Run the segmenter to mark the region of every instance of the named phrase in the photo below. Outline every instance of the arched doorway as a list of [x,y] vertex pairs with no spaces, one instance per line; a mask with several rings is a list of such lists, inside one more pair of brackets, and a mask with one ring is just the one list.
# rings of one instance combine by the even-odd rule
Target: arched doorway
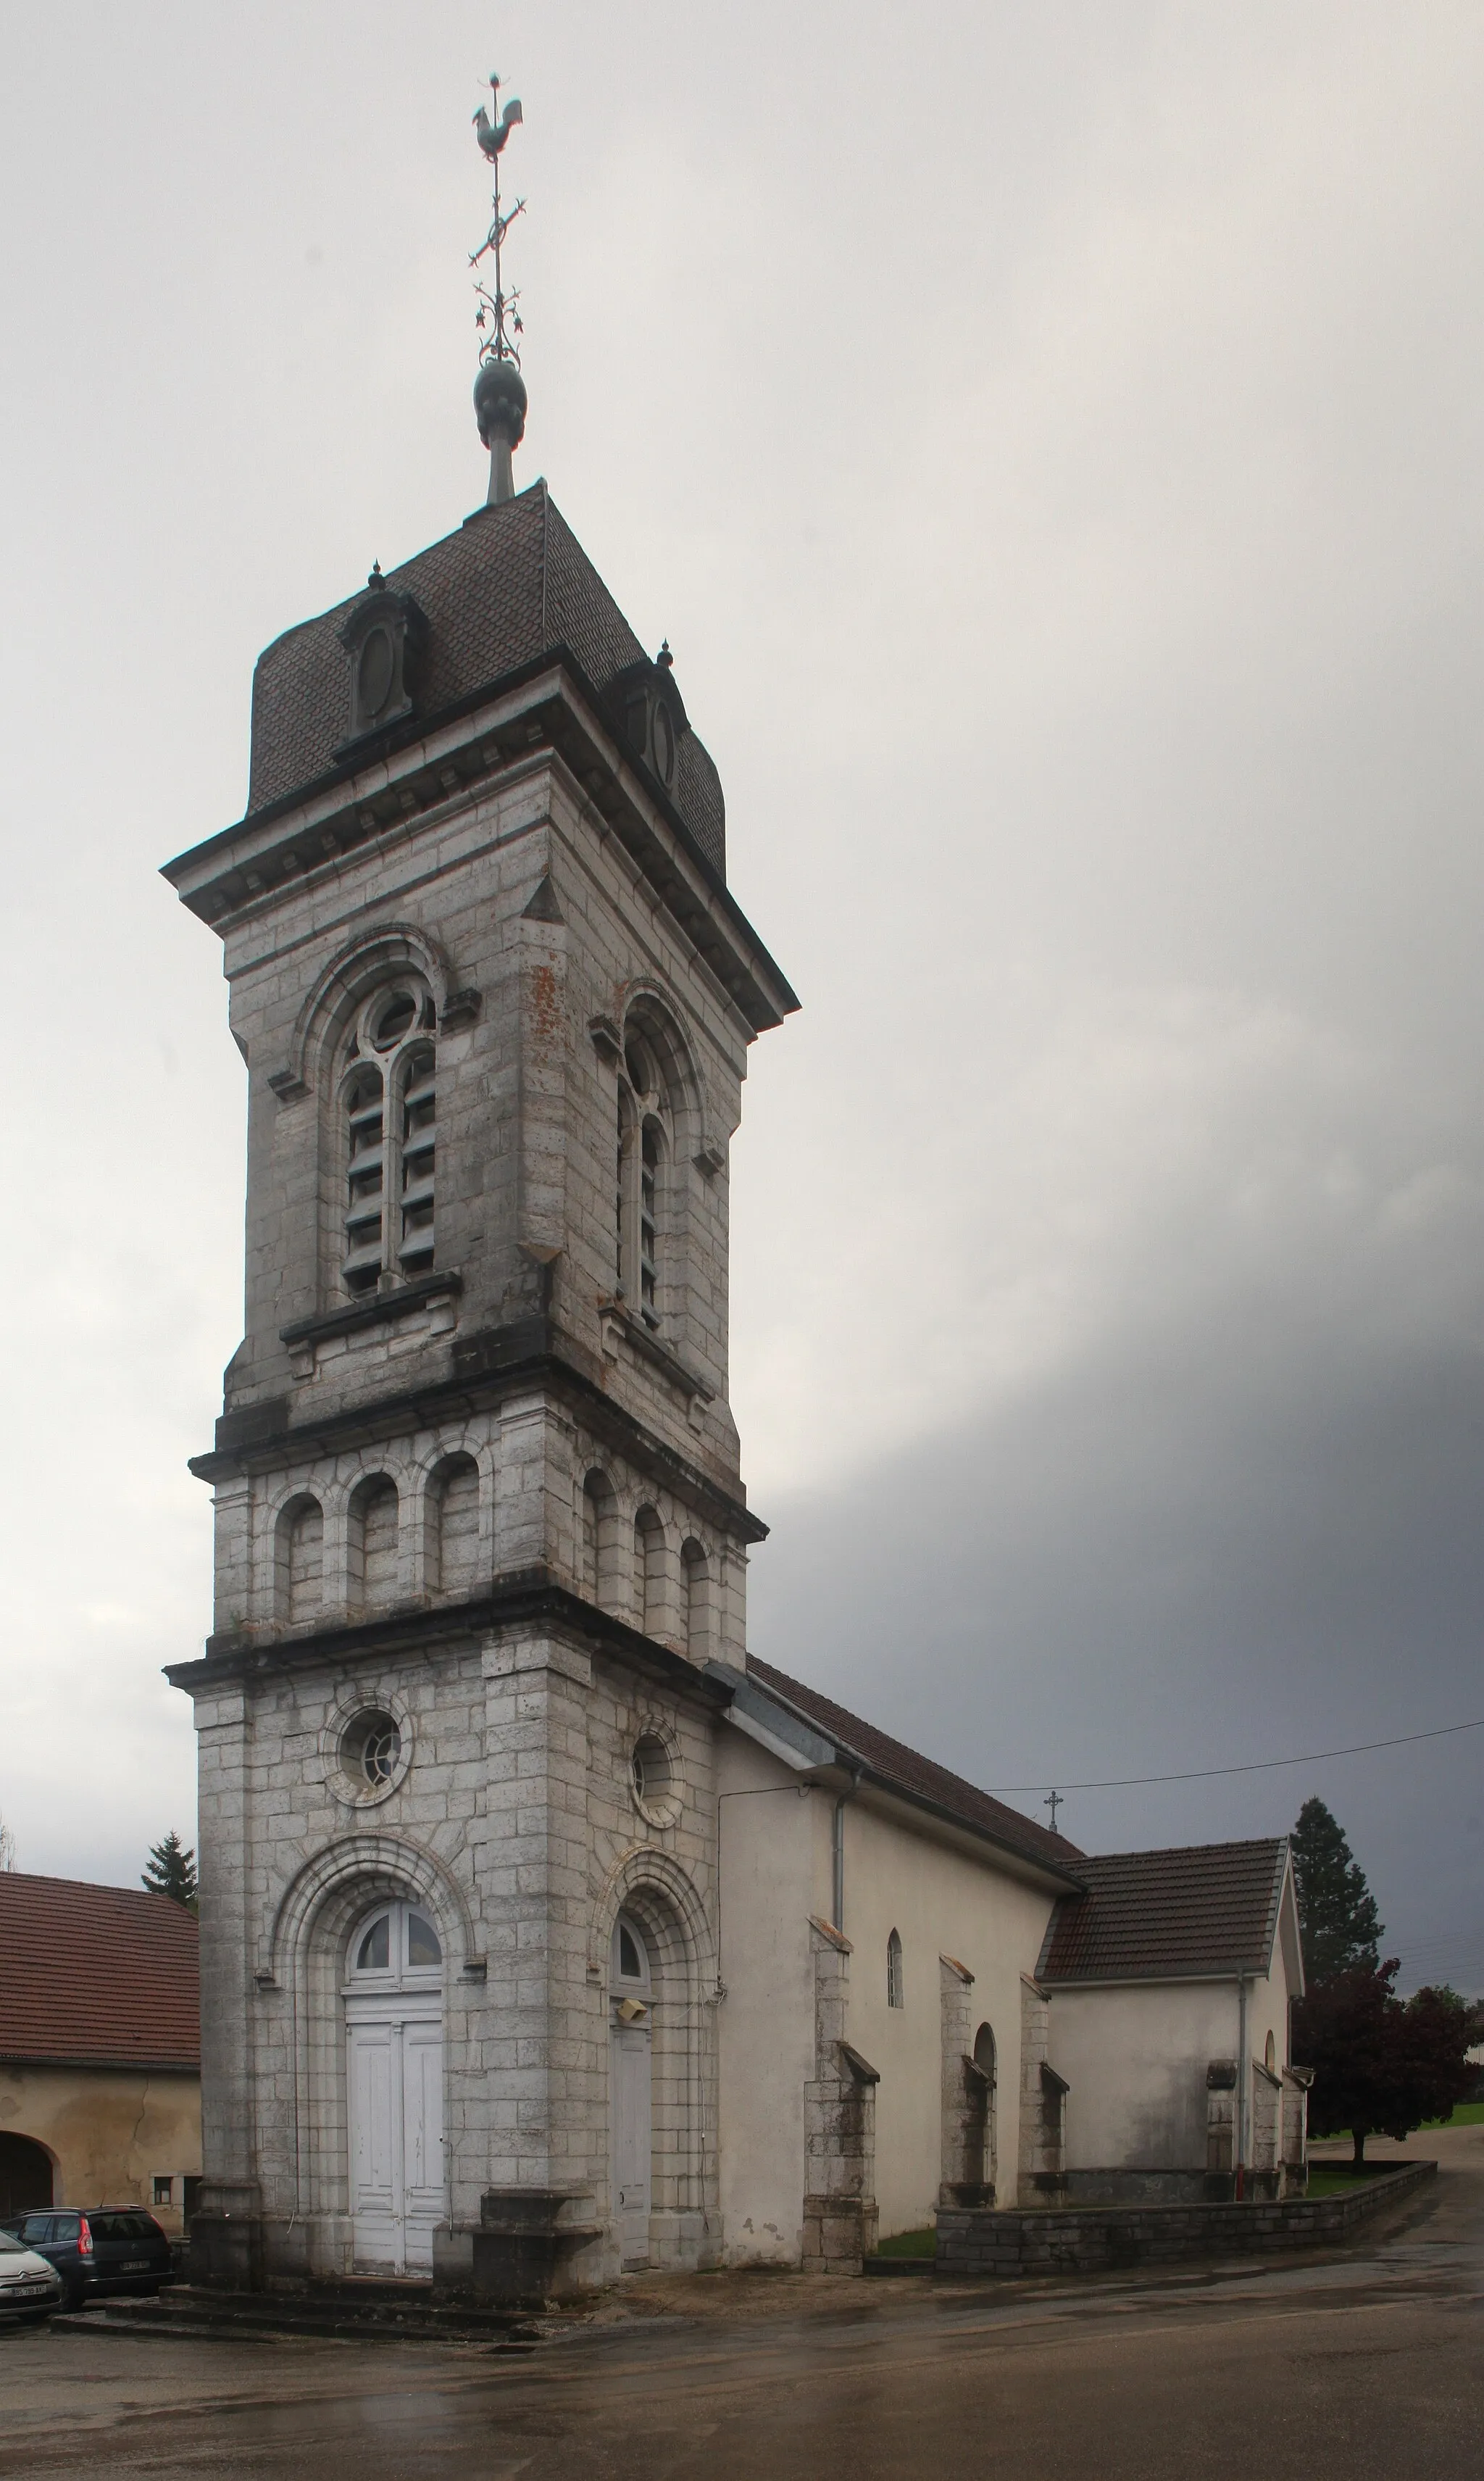
[[428,1914],[409,1902],[383,1902],[357,1922],[348,1945],[344,1994],[347,2046],[347,2085],[353,2263],[357,2271],[431,2275],[433,2228],[446,2217],[443,2112],[443,1958],[437,1933]]
[[611,1943],[610,1999],[612,2208],[624,2267],[648,2264],[650,2245],[652,2119],[652,2032],[653,1976],[647,1942],[641,1925],[631,1914],[619,1913]]
[[0,2220],[7,2220],[28,2211],[47,2208],[54,2204],[52,2157],[40,2144],[18,2132],[0,2131]]

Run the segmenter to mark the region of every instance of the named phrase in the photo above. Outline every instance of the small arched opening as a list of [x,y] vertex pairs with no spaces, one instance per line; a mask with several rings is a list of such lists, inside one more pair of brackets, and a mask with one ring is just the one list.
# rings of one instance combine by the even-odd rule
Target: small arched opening
[[669,1632],[665,1533],[660,1518],[653,1506],[639,1507],[635,1520],[635,1576],[638,1621],[645,1635],[667,1641]]
[[682,1563],[685,1613],[685,1647],[690,1659],[698,1664],[704,1663],[714,1652],[713,1593],[711,1568],[705,1547],[698,1541],[690,1537],[682,1546]]
[[351,1496],[349,1512],[348,1567],[349,1604],[352,1612],[374,1611],[388,1606],[396,1599],[399,1564],[400,1502],[396,1484],[388,1476],[379,1473],[360,1481]]
[[480,1475],[475,1456],[462,1450],[446,1458],[431,1477],[428,1552],[429,1590],[450,1598],[465,1598],[477,1589],[480,1564]]
[[324,1519],[320,1502],[310,1494],[303,1494],[290,1501],[277,1517],[274,1538],[274,1617],[283,1624],[299,1625],[316,1617],[323,1607]]

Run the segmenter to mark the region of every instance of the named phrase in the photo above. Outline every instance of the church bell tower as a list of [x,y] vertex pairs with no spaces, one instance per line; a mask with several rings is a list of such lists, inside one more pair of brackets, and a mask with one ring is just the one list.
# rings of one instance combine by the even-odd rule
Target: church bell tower
[[[502,2296],[603,2279],[621,2262],[708,2263],[716,2232],[714,2063],[706,1993],[716,1899],[715,1722],[744,1661],[746,1554],[765,1530],[747,1508],[727,1392],[728,1159],[749,1043],[797,1003],[727,889],[722,787],[688,713],[668,652],[646,653],[540,481],[513,488],[527,402],[501,270],[500,159],[521,109],[496,91],[478,136],[496,176],[475,412],[491,465],[487,501],[443,539],[273,641],[256,666],[246,815],[167,866],[179,898],[219,937],[248,1088],[246,1317],[212,1449],[192,1462],[216,1498],[215,1616],[202,1657],[169,1675],[195,1699],[200,1764],[204,2182],[194,2239],[195,2279],[234,2285],[362,2271],[427,2277]],[[672,2071],[645,2089],[656,2125],[641,2239],[618,2181],[610,2051],[625,1937],[642,1972],[629,2004]]]

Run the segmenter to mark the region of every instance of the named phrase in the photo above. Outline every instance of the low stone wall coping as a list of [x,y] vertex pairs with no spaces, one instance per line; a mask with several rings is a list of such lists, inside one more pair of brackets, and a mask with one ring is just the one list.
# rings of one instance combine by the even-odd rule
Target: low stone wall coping
[[1260,2203],[1104,2205],[1044,2208],[939,2208],[935,2271],[945,2274],[1008,2277],[1054,2272],[1098,2272],[1134,2264],[1250,2251],[1278,2251],[1344,2236],[1357,2225],[1437,2178],[1437,2161],[1423,2160],[1379,2169],[1348,2193]]

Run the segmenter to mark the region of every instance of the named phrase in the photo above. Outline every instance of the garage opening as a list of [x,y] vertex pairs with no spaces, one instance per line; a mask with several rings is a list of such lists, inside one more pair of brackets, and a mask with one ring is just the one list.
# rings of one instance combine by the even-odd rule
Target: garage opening
[[21,2133],[0,2131],[0,2222],[26,2212],[50,2207],[54,2203],[52,2157],[42,2146]]

